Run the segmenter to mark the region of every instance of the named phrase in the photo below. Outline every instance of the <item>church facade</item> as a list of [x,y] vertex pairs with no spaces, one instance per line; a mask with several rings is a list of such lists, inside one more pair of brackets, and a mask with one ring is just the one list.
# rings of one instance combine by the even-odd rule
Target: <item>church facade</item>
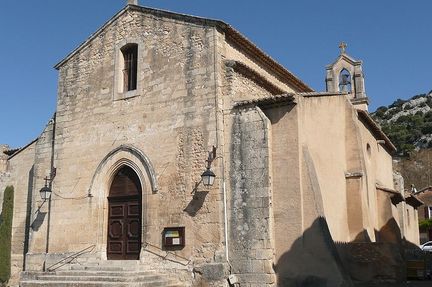
[[[405,242],[418,243],[416,209],[405,201],[403,190],[394,184],[391,155],[396,148],[369,116],[361,63],[346,54],[344,44],[337,60],[327,67],[326,92],[315,92],[298,78],[264,53],[236,30],[224,22],[168,12],[129,4],[54,67],[60,72],[56,112],[39,137],[24,148],[7,152],[0,157],[0,189],[13,185],[15,194],[12,242],[12,282],[18,282],[20,272],[47,270],[70,255],[81,254],[76,260],[82,264],[123,260],[146,268],[169,272],[186,286],[298,286],[312,282],[317,286],[351,286],[356,282],[373,281],[383,277],[397,282],[403,279],[400,248]],[[213,185],[203,181],[205,170],[216,176]],[[42,200],[39,191],[44,187],[51,192],[49,198]],[[370,253],[368,268],[358,255]]]

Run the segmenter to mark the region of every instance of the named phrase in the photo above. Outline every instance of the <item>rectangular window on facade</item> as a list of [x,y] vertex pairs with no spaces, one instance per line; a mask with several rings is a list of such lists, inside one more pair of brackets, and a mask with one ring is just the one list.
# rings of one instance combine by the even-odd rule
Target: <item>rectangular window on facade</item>
[[135,90],[137,86],[137,68],[138,48],[138,44],[128,44],[121,49],[123,56],[124,61],[123,78],[123,89],[125,92]]

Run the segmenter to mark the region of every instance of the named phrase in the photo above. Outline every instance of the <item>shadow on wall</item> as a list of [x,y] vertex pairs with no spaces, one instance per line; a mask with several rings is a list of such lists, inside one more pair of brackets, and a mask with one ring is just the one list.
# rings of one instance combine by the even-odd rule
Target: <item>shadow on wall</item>
[[191,216],[194,217],[201,208],[203,205],[206,197],[209,192],[207,191],[195,191],[192,199],[184,210],[186,212]]
[[331,237],[325,217],[321,217],[316,219],[308,229],[304,231],[303,235],[296,240],[289,251],[285,252],[274,266],[274,270],[277,276],[278,287],[327,287],[350,286],[384,286],[389,283],[393,286],[403,286],[406,276],[406,268],[403,254],[404,248],[419,248],[413,244],[405,241],[400,237],[400,230],[395,220],[391,219],[380,230],[375,232],[377,236],[377,242],[371,242],[366,231],[360,232],[353,242],[334,242]]
[[274,266],[274,270],[277,276],[278,287],[326,287],[353,286],[347,272],[345,271],[341,262],[335,245],[331,237],[325,217],[318,217],[312,224],[293,244],[290,250],[286,252],[282,255]]
[[43,224],[45,217],[47,213],[45,212],[38,211],[36,216],[34,220],[31,225],[32,230],[34,231],[38,231],[42,224]]
[[404,248],[419,248],[413,244],[406,242],[402,239],[399,227],[396,221],[392,218],[379,230],[375,230],[376,242],[371,242],[365,230],[357,235],[353,242],[337,242],[336,245],[338,252],[345,267],[355,285],[368,286],[379,286],[385,283],[392,283],[392,286],[405,286],[397,284],[403,284],[406,278],[406,265],[404,257]]

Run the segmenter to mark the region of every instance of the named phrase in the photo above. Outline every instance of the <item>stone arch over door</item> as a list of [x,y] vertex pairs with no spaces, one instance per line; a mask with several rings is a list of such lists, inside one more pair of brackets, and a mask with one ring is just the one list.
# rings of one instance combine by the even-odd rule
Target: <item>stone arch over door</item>
[[141,223],[141,246],[145,245],[148,229],[148,202],[151,195],[157,193],[158,189],[158,185],[155,171],[149,159],[142,151],[135,147],[130,145],[121,145],[108,153],[99,164],[93,176],[88,192],[92,199],[92,204],[97,220],[97,233],[96,248],[102,260],[107,260],[108,217],[109,205],[107,200],[112,183],[116,175],[121,168],[126,166],[135,172],[139,180],[141,187],[141,214],[142,218]]

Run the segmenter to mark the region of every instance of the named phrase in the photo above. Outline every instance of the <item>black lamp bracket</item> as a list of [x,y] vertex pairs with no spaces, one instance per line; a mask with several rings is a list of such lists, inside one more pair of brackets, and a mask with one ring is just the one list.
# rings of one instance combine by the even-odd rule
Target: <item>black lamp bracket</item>
[[212,163],[216,158],[216,148],[217,147],[213,146],[211,151],[208,152],[208,159],[206,160],[207,164],[207,169],[210,169]]
[[45,182],[45,186],[49,186],[47,185],[50,184],[54,179],[56,175],[56,168],[54,167],[51,171],[49,175],[50,176],[47,176],[44,178]]

